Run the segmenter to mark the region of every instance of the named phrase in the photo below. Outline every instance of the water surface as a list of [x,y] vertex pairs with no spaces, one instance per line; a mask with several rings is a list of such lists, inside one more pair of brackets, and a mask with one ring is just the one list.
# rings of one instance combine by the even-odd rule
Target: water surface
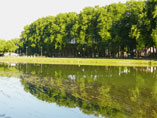
[[42,65],[22,64],[12,65],[0,64],[0,118],[53,118],[96,118],[100,117],[117,118],[155,118],[157,115],[157,72],[156,67],[110,67],[88,66],[47,65]]

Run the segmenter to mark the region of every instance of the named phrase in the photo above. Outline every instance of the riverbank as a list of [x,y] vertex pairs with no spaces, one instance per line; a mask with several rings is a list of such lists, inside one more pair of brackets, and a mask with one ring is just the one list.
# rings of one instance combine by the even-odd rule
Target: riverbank
[[105,66],[157,66],[157,61],[155,60],[151,60],[135,59],[101,59],[85,58],[54,58],[38,57],[0,57],[0,63],[22,63],[39,64],[54,64],[71,65],[88,65]]

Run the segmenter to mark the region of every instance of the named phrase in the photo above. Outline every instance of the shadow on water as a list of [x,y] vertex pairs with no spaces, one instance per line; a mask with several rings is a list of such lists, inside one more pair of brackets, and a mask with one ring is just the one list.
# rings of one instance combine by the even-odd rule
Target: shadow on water
[[14,67],[9,67],[6,65],[0,66],[0,76],[4,76],[4,71],[6,76],[15,76],[21,78],[21,82],[24,87],[25,91],[30,93],[37,98],[43,101],[50,103],[55,103],[60,106],[64,106],[68,108],[79,108],[83,113],[87,114],[91,114],[99,117],[99,116],[111,118],[155,118],[157,115],[157,72],[156,67],[114,67],[82,66],[52,65],[45,65],[19,64]]

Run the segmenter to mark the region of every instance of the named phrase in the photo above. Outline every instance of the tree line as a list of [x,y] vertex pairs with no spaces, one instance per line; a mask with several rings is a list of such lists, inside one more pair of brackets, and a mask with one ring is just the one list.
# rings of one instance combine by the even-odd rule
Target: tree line
[[93,7],[86,7],[78,14],[74,12],[66,13],[61,13],[56,16],[49,16],[40,18],[31,24],[24,27],[24,31],[21,33],[19,41],[18,50],[20,50],[24,53],[30,55],[38,54],[39,55],[49,56],[78,57],[120,57],[120,56],[124,57],[125,53],[131,57],[140,56],[141,52],[144,51],[144,55],[147,56],[147,49],[153,48],[153,52],[157,54],[156,48],[157,46],[157,0],[136,1],[132,0],[125,3],[115,3],[105,6],[101,7],[97,6]]
[[16,50],[21,46],[19,45],[23,43],[20,43],[20,39],[16,39],[8,40],[8,41],[0,39],[0,54],[3,55],[5,54],[3,53],[9,52],[7,53],[11,52],[10,53],[15,51]]

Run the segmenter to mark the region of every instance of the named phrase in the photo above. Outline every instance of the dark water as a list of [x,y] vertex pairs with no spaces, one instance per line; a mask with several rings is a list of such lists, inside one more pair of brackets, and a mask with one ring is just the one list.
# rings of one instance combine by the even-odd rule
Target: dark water
[[99,118],[97,117],[104,118],[157,118],[157,72],[156,67],[107,67],[85,66],[41,65],[22,64],[14,65],[8,65],[0,64],[0,118]]

